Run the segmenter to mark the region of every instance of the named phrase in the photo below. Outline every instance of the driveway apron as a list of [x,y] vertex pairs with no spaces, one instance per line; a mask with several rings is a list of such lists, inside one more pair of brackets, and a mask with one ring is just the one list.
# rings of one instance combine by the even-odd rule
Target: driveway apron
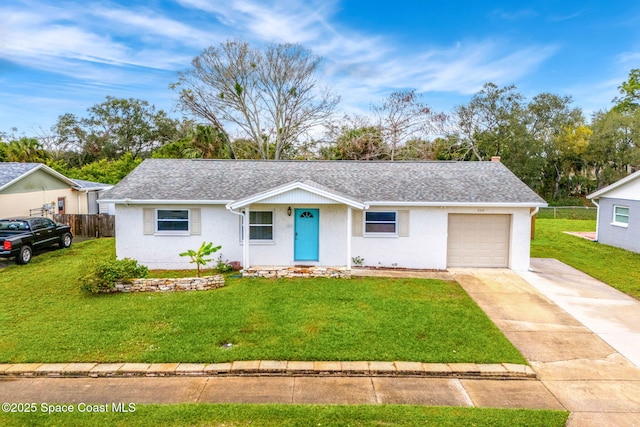
[[573,427],[613,425],[620,426],[640,426],[640,302],[556,260],[548,259],[532,259],[530,271],[519,274],[507,269],[450,269],[458,282],[529,361],[544,385],[571,414],[567,425]]

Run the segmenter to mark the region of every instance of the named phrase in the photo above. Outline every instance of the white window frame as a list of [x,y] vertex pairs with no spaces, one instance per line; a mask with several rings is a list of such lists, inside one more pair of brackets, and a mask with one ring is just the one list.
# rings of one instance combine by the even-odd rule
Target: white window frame
[[[154,220],[155,234],[160,235],[191,235],[191,213],[190,209],[178,209],[156,208],[155,213]],[[167,222],[187,222],[187,230],[159,230],[158,226],[160,221]],[[187,219],[159,219],[159,211],[187,211]]]
[[[250,244],[259,243],[273,243],[275,240],[275,210],[251,210],[249,213],[249,218],[252,213],[259,213],[270,212],[272,216],[272,220],[271,224],[249,224],[249,230],[252,227],[271,227],[272,231],[271,236],[272,234],[272,239],[249,239]],[[239,240],[241,244],[244,239],[244,223],[243,225],[244,216],[241,216],[239,222]],[[251,230],[249,233],[251,234]]]
[[[394,210],[376,210],[374,211],[364,211],[363,220],[363,236],[376,237],[398,237],[399,225],[398,211]],[[367,224],[372,223],[382,223],[389,224],[393,222],[387,221],[368,221],[366,216],[370,213],[393,213],[396,219],[393,221],[394,227],[394,232],[367,232]]]
[[[629,219],[629,208],[628,206],[618,205],[614,205],[613,208],[613,218],[612,225],[617,226],[624,227],[628,227]],[[618,221],[618,217],[624,217],[626,218],[626,222],[622,222]],[[625,213],[620,213],[616,211],[619,209],[625,209],[628,211]]]

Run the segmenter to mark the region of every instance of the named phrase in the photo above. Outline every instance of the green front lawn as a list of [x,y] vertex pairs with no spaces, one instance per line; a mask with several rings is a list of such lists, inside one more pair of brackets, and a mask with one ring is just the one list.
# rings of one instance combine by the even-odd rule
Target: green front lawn
[[536,237],[531,244],[531,256],[541,258],[555,258],[602,281],[619,290],[640,300],[640,254],[591,241],[564,233],[564,231],[595,231],[597,223],[593,220],[546,219],[536,219]]
[[[36,256],[30,265],[8,267],[0,272],[0,363],[37,362],[215,362],[239,360],[398,360],[431,362],[526,363],[521,355],[460,287],[454,282],[418,279],[355,278],[351,280],[325,279],[228,279],[226,287],[214,291],[177,293],[92,295],[80,290],[79,281],[94,260],[112,256],[115,247],[112,238],[81,242],[66,250],[54,251]],[[226,343],[234,344],[231,348],[221,348]]]
[[488,427],[562,427],[568,418],[568,412],[553,411],[474,408],[401,406],[395,405],[375,406],[369,405],[363,406],[267,405],[227,405],[189,404],[187,405],[149,405],[137,406],[134,413],[80,413],[47,415],[42,413],[12,414],[0,413],[0,424],[7,426],[39,425],[44,426],[133,426],[248,426],[272,427],[289,426],[426,426],[449,427],[465,426]]

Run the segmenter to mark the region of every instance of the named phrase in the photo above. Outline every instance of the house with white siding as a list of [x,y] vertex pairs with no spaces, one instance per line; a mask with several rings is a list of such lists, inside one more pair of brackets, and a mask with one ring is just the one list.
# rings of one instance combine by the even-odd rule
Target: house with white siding
[[195,267],[178,253],[198,248],[203,241],[221,245],[222,259],[240,262],[245,268],[259,266],[304,266],[352,268],[354,261],[365,266],[444,270],[458,266],[505,267],[520,271],[529,269],[531,218],[545,202],[499,162],[378,162],[356,161],[274,161],[175,159],[148,159],[102,196],[100,203],[114,203],[118,220],[116,224],[116,251],[119,258],[133,258],[152,269],[181,269]]

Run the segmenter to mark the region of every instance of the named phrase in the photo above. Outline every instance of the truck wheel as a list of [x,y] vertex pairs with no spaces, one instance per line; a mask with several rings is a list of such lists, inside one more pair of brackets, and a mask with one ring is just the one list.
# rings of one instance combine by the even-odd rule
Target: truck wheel
[[16,257],[16,262],[19,264],[25,264],[29,263],[32,257],[32,250],[30,246],[22,246],[19,253]]
[[61,237],[59,243],[60,248],[67,248],[71,246],[72,242],[72,235],[69,233],[64,233]]

